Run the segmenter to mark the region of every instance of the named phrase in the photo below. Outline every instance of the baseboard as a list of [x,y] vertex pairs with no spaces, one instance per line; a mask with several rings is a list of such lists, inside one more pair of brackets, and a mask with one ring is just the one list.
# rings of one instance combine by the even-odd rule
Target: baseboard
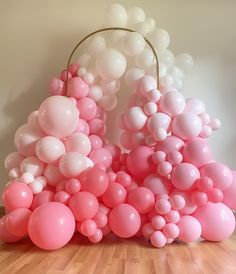
[[1,216],[5,215],[5,211],[4,206],[0,205],[0,216]]

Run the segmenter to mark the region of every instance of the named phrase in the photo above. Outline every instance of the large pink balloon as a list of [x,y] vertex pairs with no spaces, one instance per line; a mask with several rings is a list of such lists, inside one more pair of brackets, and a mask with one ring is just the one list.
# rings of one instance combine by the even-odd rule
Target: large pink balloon
[[193,215],[200,223],[202,227],[202,233],[201,237],[207,240],[212,241],[222,241],[226,239],[231,236],[231,235],[234,231],[235,227],[235,218],[233,213],[232,212],[225,204],[221,203],[213,203],[209,202],[203,206],[199,207],[194,213]]
[[102,196],[102,200],[107,207],[113,208],[120,204],[125,202],[126,197],[127,193],[125,188],[120,184],[119,183],[111,182],[105,192]]
[[6,187],[3,193],[3,202],[7,210],[10,211],[19,208],[30,208],[33,199],[33,195],[31,190],[30,189],[25,183],[15,181],[6,186]]
[[177,224],[179,228],[179,234],[178,238],[182,241],[186,242],[187,243],[193,242],[197,240],[198,240],[201,235],[202,229],[201,230],[201,225],[197,219],[192,216],[182,216],[180,219],[179,223]]
[[40,104],[38,116],[39,123],[43,131],[48,134],[60,138],[67,137],[71,135],[76,129],[78,124],[79,118],[79,112],[76,107],[76,106],[69,98],[62,96],[52,96],[45,99],[41,105]]
[[35,210],[32,214],[29,221],[28,230],[30,239],[32,240],[34,244],[43,249],[50,250],[54,250],[64,246],[69,242],[74,233],[75,229],[75,220],[73,215],[71,211],[68,207],[63,204],[55,202],[50,202],[42,205]]
[[233,179],[232,183],[223,193],[223,203],[224,203],[230,208],[233,210],[236,210],[236,171],[232,171]]
[[0,241],[3,241],[7,243],[13,243],[18,241],[22,239],[22,237],[21,236],[17,236],[10,233],[7,228],[6,225],[6,221],[7,215],[3,216],[0,220]]
[[28,232],[28,225],[29,219],[32,213],[29,209],[23,208],[18,208],[8,213],[6,220],[6,227],[8,231],[12,234],[16,236],[24,237]]
[[74,215],[76,220],[80,222],[84,221],[84,220],[93,218],[96,214],[98,212],[99,206],[97,198],[92,194],[88,192],[83,191],[76,194],[71,198],[69,202],[69,206],[72,211]]
[[141,223],[141,219],[139,214],[137,210],[132,206],[128,204],[121,204],[111,210],[109,217],[109,224],[111,229],[113,233],[122,238],[128,238],[134,236],[138,231],[140,227]]

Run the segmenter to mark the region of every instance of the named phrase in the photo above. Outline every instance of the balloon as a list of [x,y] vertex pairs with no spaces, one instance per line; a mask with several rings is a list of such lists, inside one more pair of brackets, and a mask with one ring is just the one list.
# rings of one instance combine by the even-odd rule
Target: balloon
[[31,206],[31,210],[34,211],[36,208],[45,203],[54,201],[54,198],[55,194],[51,191],[47,190],[43,190],[43,191],[34,196],[33,201]]
[[68,205],[69,201],[70,201],[71,195],[69,194],[65,191],[61,190],[62,191],[58,191],[56,194],[55,192],[55,198],[54,198],[56,202],[61,203],[67,205]]
[[118,26],[125,26],[127,22],[127,14],[126,10],[122,5],[118,4],[111,4],[108,10],[107,9],[105,20],[108,25],[117,27]]
[[90,131],[89,125],[88,124],[85,120],[81,119],[79,119],[76,130],[76,132],[79,132],[85,134],[87,136],[89,135]]
[[64,144],[61,140],[55,137],[51,136],[47,136],[42,138],[37,142],[36,149],[36,154],[39,159],[43,162],[48,164],[52,163],[57,162],[62,155],[66,152]]
[[73,179],[68,180],[65,184],[65,189],[68,194],[73,195],[79,192],[81,188],[81,184],[79,180],[73,178]]
[[187,99],[186,100],[186,105],[184,111],[185,112],[193,112],[197,114],[197,115],[205,113],[206,109],[205,105],[202,101],[197,98],[189,98]]
[[[50,80],[48,88],[51,95],[65,95],[65,86],[64,81],[63,81],[60,79],[55,77]],[[70,76],[72,77],[71,74]]]
[[144,126],[147,120],[147,116],[144,114],[143,109],[137,106],[133,106],[135,107],[131,107],[126,113],[124,117],[124,121],[127,128],[133,131],[141,130]]
[[99,209],[98,213],[97,213],[93,219],[93,222],[94,220],[98,228],[102,228],[106,226],[108,222],[108,218],[106,214]]
[[89,91],[89,87],[87,83],[82,79],[79,77],[73,77],[68,81],[68,85],[67,89],[68,95],[76,99],[81,99],[79,98],[86,97],[88,95]]
[[80,113],[80,118],[86,121],[89,121],[95,118],[96,117],[97,107],[97,106],[94,100],[88,97],[84,97],[84,98],[79,99],[77,103],[77,107]]
[[58,167],[58,164],[49,164],[45,167],[43,175],[47,180],[48,184],[51,186],[55,186],[61,181],[65,178],[60,171]]
[[6,228],[9,232],[10,233],[16,236],[23,237],[28,234],[28,225],[29,219],[32,213],[29,209],[23,208],[18,208],[8,213],[8,214],[6,218]]
[[31,156],[24,159],[21,164],[20,169],[22,173],[26,173],[24,172],[30,173],[34,176],[36,177],[42,175],[44,170],[45,164],[41,161],[35,156]]
[[[140,94],[144,96],[147,96],[148,93],[153,90],[156,90],[157,86],[157,82],[155,78],[149,75],[143,75],[138,81],[137,88],[136,86],[136,91]],[[137,100],[137,95],[136,98]]]
[[22,236],[17,236],[10,233],[6,227],[6,221],[7,215],[3,216],[0,220],[0,240],[5,242],[8,243],[13,243],[18,241],[22,239]]
[[40,105],[39,110],[38,118],[40,126],[44,132],[48,134],[56,137],[61,138],[69,136],[76,130],[79,119],[79,112],[74,104],[71,100],[66,97],[62,96],[51,96],[44,100],[42,104]]
[[236,179],[236,171],[232,171],[233,179],[232,183],[225,191],[224,189],[223,196],[223,203],[224,203],[230,208],[233,210],[236,210]]
[[165,65],[167,68],[168,69],[172,68],[175,62],[175,57],[173,53],[170,50],[166,49],[162,51],[159,55],[159,61],[160,63]]
[[167,194],[170,192],[171,186],[169,182],[166,178],[161,177],[155,174],[151,174],[144,179],[143,186],[149,189],[153,192],[154,195],[160,194],[162,193]]
[[102,196],[100,195],[104,194],[108,187],[109,181],[107,174],[99,168],[97,167],[93,167],[89,169],[84,171],[79,177],[80,182],[82,191],[87,191],[93,194],[97,197]]
[[92,99],[96,102],[97,102],[102,98],[103,92],[103,91],[100,86],[96,85],[93,84],[90,88],[89,91],[88,97]]
[[113,208],[120,204],[125,202],[127,192],[126,191],[124,187],[120,184],[114,182],[110,182],[112,183],[109,183],[108,187],[105,192],[102,196],[102,200],[108,207]]
[[193,242],[199,239],[200,235],[201,237],[202,229],[201,225],[198,220],[192,216],[181,216],[180,219],[179,223],[177,224],[179,228],[179,234],[178,239],[187,243]]
[[72,197],[69,202],[69,206],[73,213],[76,220],[77,221],[81,222],[82,221],[93,218],[97,213],[98,211],[98,202],[96,197],[92,194],[88,192],[83,191],[78,193],[73,196]]
[[93,162],[95,164],[103,164],[107,170],[111,165],[112,163],[112,156],[111,154],[107,149],[103,148],[93,150],[90,154],[89,157]]
[[155,215],[157,216],[154,216],[151,220],[152,227],[157,230],[160,230],[166,225],[166,221],[164,217],[160,215]]
[[144,11],[139,7],[136,6],[129,8],[128,13],[128,24],[132,26],[144,21],[145,19],[145,15]]
[[169,201],[163,198],[162,198],[158,200],[157,199],[155,206],[155,210],[156,208],[157,213],[161,214],[165,214],[169,213],[171,209],[171,205]]
[[163,232],[167,239],[168,238],[173,238],[173,239],[178,237],[179,235],[179,228],[176,224],[170,223],[169,223],[165,225],[163,229]]
[[[174,194],[174,196],[177,195],[182,197],[181,201],[182,199],[184,199],[184,203],[182,204],[182,201],[180,202],[181,206],[181,208],[179,209],[179,213],[183,215],[189,215],[193,213],[196,209],[197,207],[193,202],[191,198],[192,191],[178,191],[176,188],[171,194],[170,200],[171,202]],[[183,208],[182,205],[183,205],[185,206]]]
[[97,243],[101,241],[103,236],[103,233],[101,229],[97,229],[95,233],[96,234],[92,234],[94,235],[88,237],[90,241],[90,242],[95,243]]
[[[144,48],[144,49],[141,53],[136,56],[135,60],[135,64],[140,68],[147,69],[154,64],[155,60],[154,62],[155,58],[154,60],[154,55],[151,49],[147,48]],[[139,33],[141,33],[140,30]]]
[[106,131],[106,127],[103,120],[95,118],[95,119],[92,120],[88,123],[90,128],[90,132],[91,134],[95,134],[101,137],[104,136],[104,135]]
[[8,211],[10,211],[19,208],[30,208],[33,199],[33,195],[30,189],[26,184],[16,181],[14,181],[5,187],[2,198],[3,198],[3,202]]
[[46,250],[55,250],[65,245],[69,242],[73,235],[75,230],[75,222],[74,217],[72,213],[68,207],[60,203],[54,202],[48,202],[35,209],[30,218],[28,228],[29,236],[33,243],[39,247]]
[[180,92],[174,91],[169,91],[171,92],[167,92],[161,97],[160,102],[160,110],[165,113],[172,117],[173,117],[183,112],[183,111],[185,107],[185,100],[183,96]]
[[150,238],[151,242],[151,244],[155,247],[160,248],[166,245],[166,242],[167,240],[164,234],[160,231],[156,231],[152,233]]
[[124,37],[123,42],[123,49],[126,55],[131,56],[132,56],[136,55],[140,53],[144,50],[145,46],[145,41],[143,37],[140,33],[134,32],[130,32]]
[[200,207],[195,211],[193,215],[200,223],[202,227],[202,232],[201,237],[207,240],[212,241],[222,241],[226,239],[231,236],[231,235],[234,231],[235,227],[235,218],[233,213],[232,212],[225,204],[221,203],[214,203],[208,202],[208,203]]
[[97,226],[95,222],[95,221],[88,219],[89,220],[85,220],[81,223],[80,228],[80,232],[85,236],[89,237],[95,234],[97,230]]
[[65,144],[67,152],[78,152],[86,156],[89,155],[89,154],[91,150],[91,145],[90,140],[85,134],[81,133],[73,133],[65,142]]
[[214,187],[223,190],[227,189],[231,185],[233,180],[233,176],[231,170],[225,165],[221,163],[217,162],[211,162],[213,163],[209,163],[203,166],[200,171],[201,171],[202,176],[206,176],[213,180]]
[[125,204],[120,204],[113,209],[111,211],[109,217],[109,224],[113,233],[118,236],[122,238],[128,238],[134,236],[138,231],[140,227],[141,223],[140,215],[139,214],[135,208],[130,205],[123,203]]
[[184,53],[182,54],[178,54],[180,55],[176,56],[176,65],[186,71],[189,71],[193,66],[193,60],[191,56],[188,54]]
[[157,50],[159,52],[163,51],[164,50],[168,47],[170,42],[170,38],[168,32],[166,30],[162,29],[154,29],[149,35],[151,41],[153,45]]
[[4,166],[7,171],[9,171],[14,168],[19,168],[21,164],[21,163],[24,159],[24,157],[18,152],[13,152],[11,153],[6,157],[4,162]]
[[128,69],[125,74],[125,81],[128,87],[132,88],[136,88],[137,84],[138,86],[139,80],[140,78],[144,76],[144,70],[137,68],[130,68],[132,69]]
[[109,95],[106,95],[102,96],[102,97],[99,102],[99,105],[106,111],[112,111],[117,105],[117,96],[113,94]]
[[154,193],[153,195],[152,191],[145,187],[139,187],[135,189],[130,191],[127,199],[127,203],[128,203],[134,207],[140,214],[148,213],[154,206],[155,200]]
[[176,210],[180,210],[184,208],[185,206],[185,201],[184,197],[181,196],[181,195],[175,194],[177,195],[172,195],[170,198],[171,207]]
[[179,222],[180,218],[180,215],[178,211],[176,210],[171,210],[166,214],[164,216],[165,220],[169,223],[174,223],[174,224]]
[[181,150],[181,149],[184,145],[184,141],[181,139],[175,136],[168,136],[167,138],[159,143],[158,142],[157,149],[158,151],[162,151],[166,153],[170,153],[172,152]]

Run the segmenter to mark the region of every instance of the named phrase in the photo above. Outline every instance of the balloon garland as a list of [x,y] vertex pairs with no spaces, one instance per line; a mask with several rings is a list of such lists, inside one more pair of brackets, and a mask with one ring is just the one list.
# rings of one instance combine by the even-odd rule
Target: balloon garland
[[[15,133],[14,141],[17,151],[6,156],[5,167],[9,173],[10,180],[7,184],[3,193],[3,200],[6,211],[6,215],[0,219],[0,239],[6,242],[16,242],[28,235],[34,244],[43,249],[54,250],[67,244],[76,231],[88,238],[91,243],[98,243],[106,235],[111,232],[119,237],[126,238],[137,236],[143,236],[149,240],[153,246],[159,248],[178,240],[188,243],[196,241],[200,238],[211,241],[220,241],[229,237],[235,229],[235,219],[231,210],[236,210],[236,172],[212,158],[211,149],[206,140],[212,132],[220,127],[220,121],[209,116],[203,102],[196,98],[185,99],[179,91],[183,83],[184,74],[182,69],[174,66],[174,56],[167,48],[169,44],[169,36],[165,30],[155,28],[155,21],[151,18],[146,19],[143,11],[137,7],[131,8],[127,13],[124,7],[118,4],[112,4],[107,15],[106,21],[111,27],[98,30],[85,37],[72,51],[66,70],[50,81],[49,88],[51,96],[44,100],[37,111],[32,112],[28,117],[27,123],[21,126]],[[116,94],[120,88],[120,79],[125,73],[125,82],[133,91],[128,108],[118,116],[118,126],[122,130],[120,138],[121,147],[110,143],[105,139],[106,129],[107,113],[115,108],[117,103]],[[77,62],[71,63],[72,55],[86,38],[90,38],[85,53],[80,56]],[[175,59],[186,70],[194,63],[189,55],[184,54]],[[112,34],[106,39],[97,33],[113,30]],[[127,69],[129,56],[135,59],[135,65]],[[134,30],[126,28],[127,20]],[[151,71],[156,66],[157,72]],[[151,43],[144,35],[150,37]],[[152,76],[157,74],[157,80]]]

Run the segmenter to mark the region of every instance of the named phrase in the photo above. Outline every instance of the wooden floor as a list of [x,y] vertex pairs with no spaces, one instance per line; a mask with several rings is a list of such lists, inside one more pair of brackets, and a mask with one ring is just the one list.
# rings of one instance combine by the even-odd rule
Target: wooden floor
[[142,239],[123,240],[119,239],[112,235],[108,235],[100,244],[92,245],[84,238],[75,236],[69,244],[63,248],[59,250],[51,252],[41,250],[35,247],[27,238],[16,244],[8,244],[0,243],[0,273],[5,273],[9,274],[18,273],[26,274],[49,273],[55,274],[60,273],[72,274],[73,273],[81,273],[88,274],[93,273],[100,274],[104,273],[109,274],[124,273],[131,274],[148,273],[169,274],[173,273],[180,274],[210,273],[215,274],[236,274],[236,233],[231,238],[223,242],[219,243],[200,242],[195,244],[187,245],[180,243],[175,243],[167,246],[161,249],[152,248],[146,240]]

